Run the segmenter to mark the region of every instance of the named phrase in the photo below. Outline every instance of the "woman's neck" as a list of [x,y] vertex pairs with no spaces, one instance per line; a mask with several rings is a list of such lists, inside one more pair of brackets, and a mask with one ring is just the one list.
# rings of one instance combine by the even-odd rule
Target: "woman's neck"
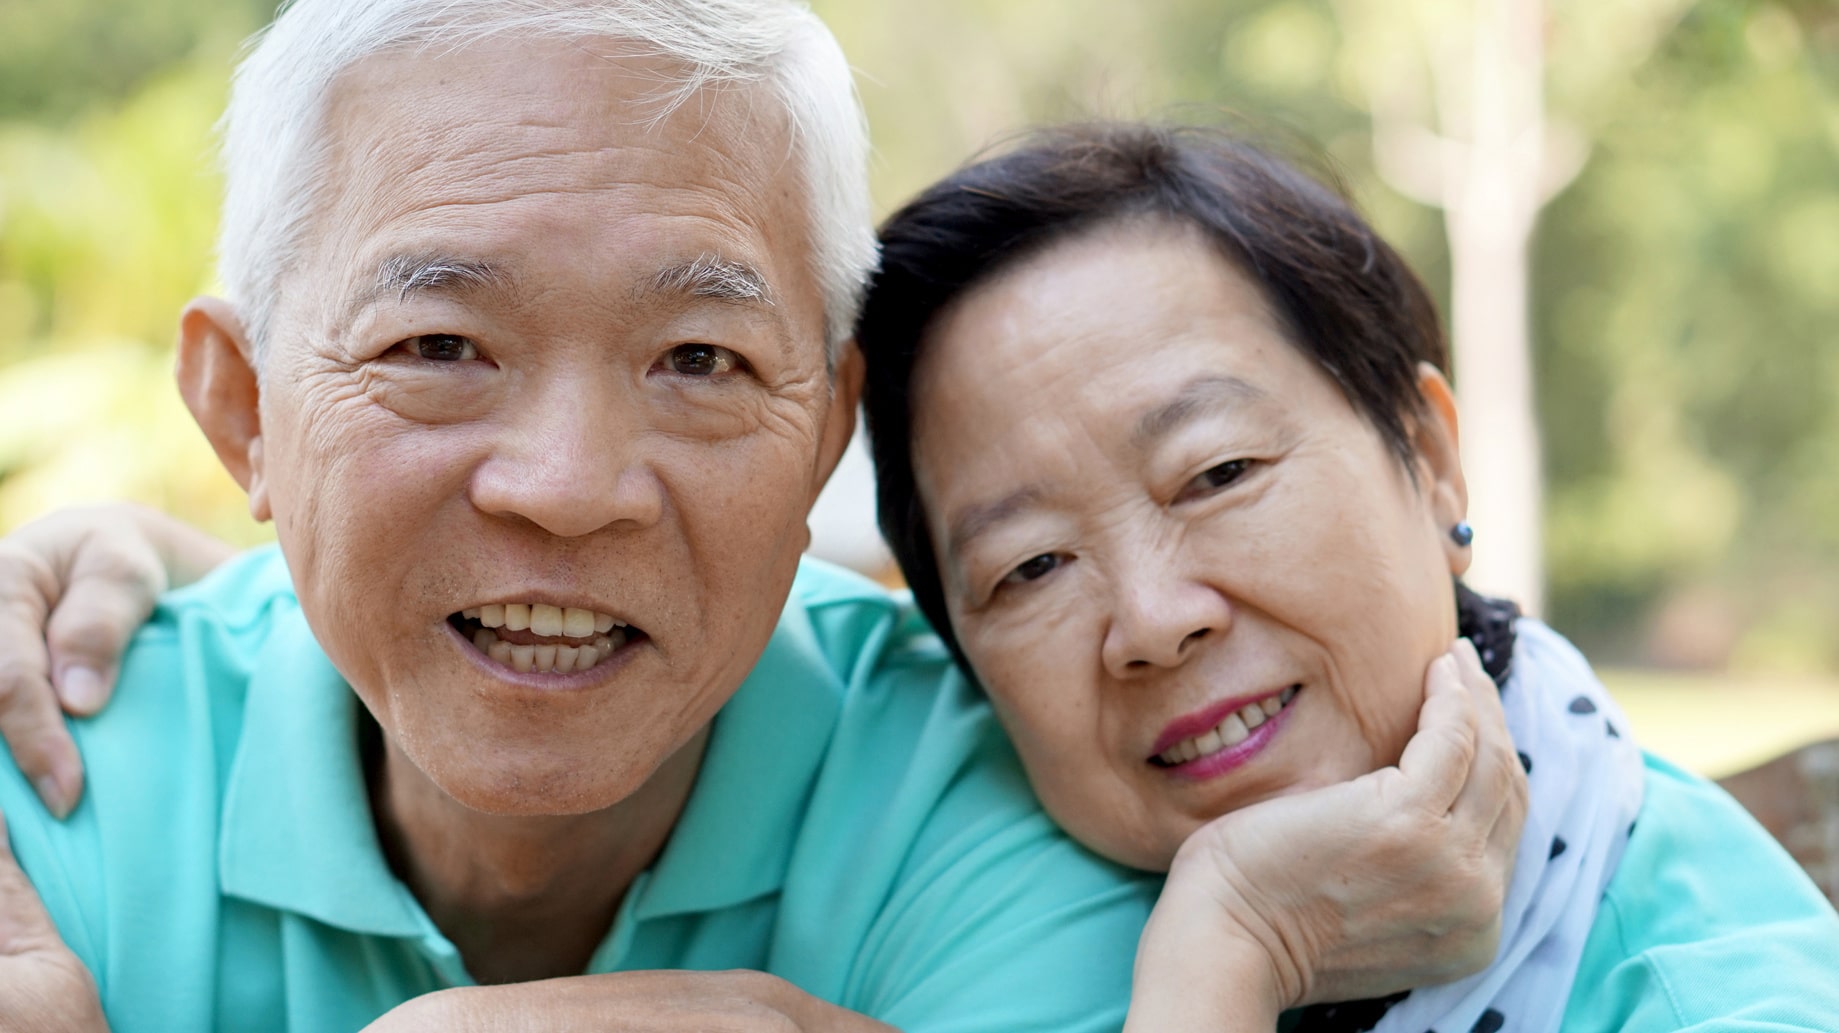
[[581,974],[604,937],[630,884],[661,852],[694,784],[708,735],[707,727],[663,763],[635,794],[604,810],[579,815],[530,817],[491,815],[467,808],[446,794],[394,747],[384,742],[371,781],[373,812],[386,858],[439,929],[454,943],[472,977],[483,985]]

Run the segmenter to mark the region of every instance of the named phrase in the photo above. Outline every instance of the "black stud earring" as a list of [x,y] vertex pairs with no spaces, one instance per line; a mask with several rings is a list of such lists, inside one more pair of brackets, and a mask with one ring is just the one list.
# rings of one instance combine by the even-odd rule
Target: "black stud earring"
[[1471,525],[1465,520],[1456,523],[1449,532],[1450,539],[1459,547],[1467,547],[1472,543],[1474,536],[1474,531]]

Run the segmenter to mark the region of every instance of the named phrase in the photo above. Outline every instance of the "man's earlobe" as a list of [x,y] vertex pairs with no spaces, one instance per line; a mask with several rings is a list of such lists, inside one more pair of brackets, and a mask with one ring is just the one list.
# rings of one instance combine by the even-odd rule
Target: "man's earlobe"
[[845,343],[836,361],[832,374],[832,395],[819,448],[818,463],[810,501],[814,502],[840,461],[854,434],[858,407],[865,376],[865,362],[859,349],[853,340]]
[[179,347],[175,372],[181,396],[227,471],[248,494],[251,514],[260,521],[271,517],[265,484],[260,417],[260,389],[253,351],[242,323],[233,306],[220,298],[200,297],[188,304],[181,314]]

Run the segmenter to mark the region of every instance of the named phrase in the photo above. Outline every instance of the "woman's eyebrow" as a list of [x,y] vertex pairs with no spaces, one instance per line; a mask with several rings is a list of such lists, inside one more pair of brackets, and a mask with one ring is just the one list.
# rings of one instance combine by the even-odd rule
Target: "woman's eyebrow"
[[975,505],[964,509],[950,521],[947,538],[948,555],[956,555],[972,540],[1023,509],[1038,502],[1041,497],[1040,490],[1031,486],[1016,490],[992,502]]
[[1140,417],[1132,437],[1132,444],[1139,451],[1146,450],[1158,440],[1203,412],[1228,402],[1254,402],[1268,397],[1263,390],[1238,377],[1230,375],[1208,375],[1191,380],[1172,399],[1149,410]]

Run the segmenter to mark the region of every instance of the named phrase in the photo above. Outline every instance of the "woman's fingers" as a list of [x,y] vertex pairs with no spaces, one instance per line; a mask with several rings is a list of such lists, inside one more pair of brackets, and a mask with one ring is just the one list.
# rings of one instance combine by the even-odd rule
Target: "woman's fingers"
[[62,946],[62,942],[39,896],[14,857],[4,823],[4,817],[0,815],[0,959],[11,959],[49,948]]
[[0,814],[0,1027],[75,1033],[106,1033],[107,1028],[92,975],[64,942],[36,890],[14,857],[5,831],[4,816]]
[[56,568],[39,552],[10,541],[0,541],[0,731],[22,773],[32,782],[49,811],[60,817],[70,813],[82,791],[82,765],[51,686],[49,658],[44,634],[49,612],[57,596]]
[[0,732],[22,772],[31,780],[48,809],[62,818],[75,806],[84,786],[81,759],[60,710],[88,716],[106,704],[126,645],[167,585],[169,565],[189,572],[219,558],[220,545],[188,530],[189,538],[172,534],[169,521],[124,504],[60,511],[20,528],[0,541]]
[[1432,662],[1426,675],[1425,702],[1421,708],[1418,729],[1405,748],[1397,765],[1410,798],[1429,813],[1440,815],[1450,811],[1469,780],[1478,745],[1478,716],[1474,698],[1463,685],[1456,659],[1447,653]]
[[115,538],[99,535],[91,537],[71,558],[63,591],[45,629],[53,683],[63,707],[72,714],[89,715],[101,709],[112,691],[119,662],[134,632],[147,620],[160,593],[166,589],[166,575],[158,553],[137,537]]
[[[1517,840],[1519,826],[1523,821],[1527,796],[1526,775],[1507,724],[1497,685],[1484,669],[1470,641],[1460,638],[1453,652],[1465,691],[1474,703],[1477,748],[1468,779],[1451,809],[1452,818],[1472,829],[1479,840],[1505,818]],[[1511,865],[1511,852],[1505,860]]]

